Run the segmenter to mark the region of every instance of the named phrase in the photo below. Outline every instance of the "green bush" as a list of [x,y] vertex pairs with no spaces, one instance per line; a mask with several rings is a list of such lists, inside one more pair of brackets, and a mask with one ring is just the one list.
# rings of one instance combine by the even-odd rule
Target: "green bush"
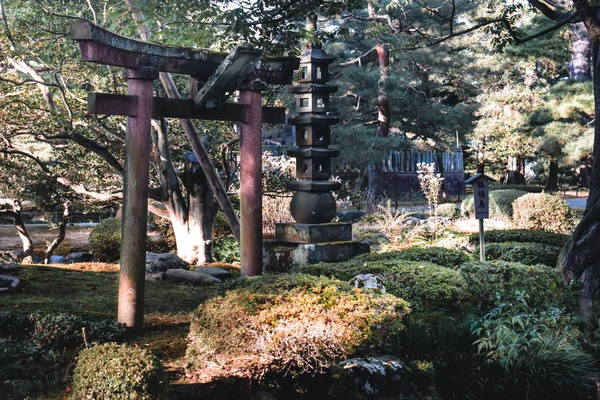
[[[553,246],[538,243],[516,242],[504,242],[502,243],[486,243],[486,259],[493,260],[500,260],[516,262],[527,265],[543,264],[550,267],[555,267],[561,248]],[[479,254],[479,248],[476,248],[476,254]]]
[[319,276],[327,276],[350,282],[358,274],[372,274],[380,277],[387,292],[407,300],[417,309],[437,307],[452,308],[459,303],[467,299],[466,284],[463,278],[457,271],[427,262],[419,262],[394,259],[384,259],[384,252],[381,261],[370,261],[359,258],[343,263],[323,263],[301,267],[301,272]]
[[166,375],[158,359],[146,350],[131,346],[108,343],[89,348],[82,351],[77,358],[77,363],[73,377],[73,389],[72,396],[74,400],[95,398],[108,400],[113,399],[118,400],[126,398],[131,399],[160,399],[165,398],[167,379]]
[[104,220],[94,227],[90,233],[89,240],[90,251],[96,260],[107,262],[116,262],[120,257],[121,229],[121,219],[109,218]]
[[363,262],[367,263],[384,261],[389,262],[404,260],[409,261],[429,262],[443,267],[456,269],[462,264],[473,260],[470,255],[463,251],[438,247],[425,247],[415,246],[404,250],[382,253],[372,253],[359,256],[355,259],[357,263]]
[[469,262],[461,266],[459,270],[465,281],[472,296],[480,301],[480,308],[484,309],[495,306],[499,298],[510,300],[515,298],[517,292],[524,292],[524,296],[532,305],[541,304],[545,301],[557,297],[563,287],[563,282],[559,271],[541,265],[533,266],[524,265],[519,263],[496,260],[485,262]]
[[123,325],[109,320],[97,322],[87,321],[77,316],[64,314],[22,313],[13,311],[0,313],[0,337],[7,339],[0,346],[0,375],[5,380],[30,382],[33,389],[42,389],[59,385],[65,372],[72,360],[73,353],[84,346],[85,342],[91,343],[111,341],[123,338],[125,330]]
[[[570,237],[568,235],[555,233],[544,231],[539,231],[523,229],[511,229],[509,230],[493,230],[485,231],[485,242],[488,243],[515,242],[528,242],[539,243],[557,247],[562,247]],[[476,233],[469,236],[469,243],[474,244],[479,244],[479,234]]]
[[594,357],[581,349],[580,343],[582,338],[570,317],[561,310],[552,308],[539,311],[532,311],[521,298],[514,302],[501,303],[489,313],[472,324],[471,332],[476,339],[476,346],[480,367],[465,376],[472,377],[471,389],[473,398],[484,399],[580,399],[589,398],[595,385],[592,379],[598,372],[594,364]]
[[213,242],[213,258],[215,262],[227,263],[228,264],[241,263],[241,251],[240,247],[235,239],[230,237],[224,237]]
[[[527,194],[527,192],[518,190],[508,189],[510,190],[505,190],[489,191],[489,212],[491,217],[505,217],[510,218],[513,214],[513,205],[514,200]],[[468,217],[474,214],[473,196],[469,194],[463,201],[461,205],[461,214]]]
[[544,193],[532,193],[521,197],[514,202],[513,206],[515,210],[513,219],[517,227],[526,229],[541,230],[557,233],[569,233],[573,228],[574,224],[572,212],[566,202],[557,196],[551,195]]
[[489,186],[490,193],[491,191],[506,190],[514,190],[523,191],[529,193],[543,193],[543,187],[534,185],[519,185],[515,184],[505,185],[493,184]]
[[297,374],[315,374],[327,368],[332,361],[339,360],[355,353],[359,347],[381,343],[392,330],[401,329],[403,317],[410,311],[406,302],[394,296],[351,288],[349,284],[336,280],[299,274],[281,274],[239,279],[225,285],[223,295],[209,300],[197,308],[192,317],[186,357],[188,377],[201,382],[220,377],[259,377],[270,371]]
[[461,213],[460,210],[455,204],[451,203],[445,203],[447,204],[442,204],[437,207],[437,216],[445,218],[449,218],[453,220],[459,218]]

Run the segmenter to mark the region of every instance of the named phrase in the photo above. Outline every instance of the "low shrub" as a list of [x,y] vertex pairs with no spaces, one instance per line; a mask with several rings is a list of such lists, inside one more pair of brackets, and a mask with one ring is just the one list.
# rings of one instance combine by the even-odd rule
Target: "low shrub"
[[123,325],[110,320],[96,322],[84,320],[80,317],[66,314],[45,314],[37,312],[30,314],[11,311],[0,313],[0,337],[6,339],[0,346],[0,375],[4,380],[29,382],[32,389],[41,389],[58,386],[62,382],[64,371],[71,362],[74,353],[88,343],[112,341],[123,338],[125,330]]
[[443,267],[456,269],[462,264],[472,260],[471,256],[463,251],[438,247],[426,247],[414,246],[404,250],[382,253],[374,253],[366,254],[356,258],[356,262],[379,262],[383,261],[390,262],[403,260],[410,261],[429,262]]
[[465,281],[469,291],[475,299],[479,300],[481,309],[486,309],[497,304],[499,298],[512,301],[520,290],[525,293],[521,296],[527,299],[531,305],[541,304],[545,301],[555,298],[559,295],[563,287],[563,282],[559,271],[540,265],[530,266],[519,263],[497,260],[484,262],[469,262],[461,266],[459,270]]
[[581,349],[581,335],[570,317],[561,310],[552,308],[539,311],[531,310],[523,299],[517,299],[509,303],[503,302],[471,325],[471,333],[477,339],[475,343],[479,360],[477,369],[464,375],[473,378],[470,385],[472,397],[480,399],[565,399],[588,399],[596,386],[592,379],[598,372],[594,364],[594,357]]
[[120,257],[121,229],[121,219],[109,218],[104,220],[94,227],[90,233],[89,240],[90,252],[98,261],[109,262],[116,262]]
[[459,218],[461,213],[460,209],[454,204],[452,203],[445,203],[447,204],[442,204],[437,207],[437,213],[438,217],[447,218],[449,218],[453,220]]
[[342,212],[338,212],[337,215],[337,222],[354,223],[360,221],[366,214],[366,212],[362,211],[346,211]]
[[[490,216],[495,217],[501,217],[510,218],[513,214],[513,205],[514,200],[527,194],[527,192],[518,190],[508,189],[510,190],[505,190],[489,191],[489,208]],[[472,216],[474,213],[473,196],[471,195],[464,199],[461,205],[461,212],[463,216]]]
[[74,400],[95,398],[108,400],[113,399],[117,400],[126,398],[148,400],[165,398],[167,379],[166,375],[159,360],[148,351],[130,346],[111,343],[90,347],[80,352],[74,372],[72,397]]
[[224,237],[214,241],[213,244],[213,258],[214,262],[219,262],[229,264],[241,264],[241,251],[240,247],[235,239],[231,237]]
[[316,374],[329,367],[330,363],[353,354],[361,347],[380,343],[391,331],[402,328],[402,318],[410,311],[406,302],[394,296],[351,288],[349,284],[337,280],[300,274],[282,274],[239,279],[225,286],[223,295],[209,300],[197,308],[192,317],[186,355],[188,377],[195,381],[208,381],[220,377],[259,378],[268,372],[283,372],[295,374]]
[[417,309],[437,307],[452,308],[467,299],[466,284],[463,278],[457,271],[427,262],[420,262],[391,259],[387,260],[383,259],[378,261],[369,261],[359,258],[343,263],[323,263],[301,267],[301,272],[319,276],[323,275],[350,282],[356,276],[362,274],[372,274],[380,277],[387,292],[407,300]]
[[[561,247],[566,243],[570,236],[564,234],[554,233],[545,231],[521,229],[511,229],[509,230],[493,230],[485,231],[485,242],[488,243],[515,242],[529,242],[545,244],[557,247]],[[474,245],[479,243],[479,233],[469,235],[469,243]]]
[[521,197],[514,202],[513,206],[515,210],[513,218],[515,224],[520,228],[538,230],[543,230],[556,233],[569,233],[573,228],[574,224],[572,212],[566,202],[557,196],[551,195],[544,193],[532,193]]
[[543,193],[543,187],[534,185],[523,185],[513,184],[503,185],[493,184],[489,186],[489,191],[508,190],[514,190],[523,191],[529,193]]
[[[550,267],[555,267],[561,248],[553,246],[538,243],[516,242],[505,242],[501,243],[486,243],[486,259],[493,260],[500,260],[516,262],[527,265],[543,264]],[[475,254],[479,254],[479,248],[476,248]]]

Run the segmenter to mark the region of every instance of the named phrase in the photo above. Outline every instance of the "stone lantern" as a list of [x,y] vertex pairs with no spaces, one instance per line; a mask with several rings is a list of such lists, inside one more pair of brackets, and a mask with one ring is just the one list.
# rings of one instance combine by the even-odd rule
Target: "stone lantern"
[[296,223],[311,224],[319,224],[331,222],[336,215],[336,202],[330,191],[339,189],[339,183],[329,181],[331,174],[331,158],[339,155],[339,151],[329,149],[330,139],[330,126],[338,122],[337,118],[332,117],[329,113],[329,95],[337,91],[337,87],[327,84],[329,64],[334,60],[321,49],[313,45],[303,55],[300,61],[300,74],[299,85],[290,88],[290,92],[295,94],[298,115],[288,121],[296,127],[296,142],[299,148],[287,151],[289,156],[297,158],[296,174],[298,181],[287,184],[289,189],[296,192],[292,198],[291,213]]

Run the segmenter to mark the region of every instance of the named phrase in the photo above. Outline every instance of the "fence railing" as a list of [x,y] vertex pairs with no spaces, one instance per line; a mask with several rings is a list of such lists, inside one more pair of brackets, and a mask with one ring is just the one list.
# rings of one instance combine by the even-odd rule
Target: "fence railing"
[[383,161],[383,168],[384,172],[417,172],[417,164],[422,163],[430,164],[435,162],[436,171],[439,171],[440,163],[444,172],[464,172],[464,166],[463,155],[461,151],[453,152],[446,152],[438,153],[430,151],[407,150],[390,150],[386,151]]

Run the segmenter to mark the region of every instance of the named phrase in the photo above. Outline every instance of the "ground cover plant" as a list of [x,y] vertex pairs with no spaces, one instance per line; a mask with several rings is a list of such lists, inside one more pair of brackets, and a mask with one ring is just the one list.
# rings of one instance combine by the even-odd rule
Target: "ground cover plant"
[[218,377],[260,378],[269,372],[316,375],[322,373],[334,362],[355,353],[359,347],[367,347],[382,342],[391,331],[403,329],[402,318],[410,312],[406,302],[394,296],[374,292],[370,293],[354,289],[347,283],[332,279],[299,274],[283,274],[241,279],[229,285],[225,293],[202,304],[193,314],[186,354],[186,369],[188,377],[197,381],[210,381]]
[[[532,265],[543,264],[549,267],[555,267],[561,250],[560,247],[537,243],[519,242],[504,242],[500,243],[487,243],[485,251],[487,260],[501,260],[521,263],[527,265]],[[475,255],[479,254],[478,246],[475,250]]]
[[[568,235],[540,230],[516,229],[508,229],[504,230],[485,230],[485,239],[486,243],[517,242],[529,242],[545,244],[557,247],[562,247],[568,241]],[[474,245],[479,243],[479,234],[475,233],[468,236],[469,243]]]

